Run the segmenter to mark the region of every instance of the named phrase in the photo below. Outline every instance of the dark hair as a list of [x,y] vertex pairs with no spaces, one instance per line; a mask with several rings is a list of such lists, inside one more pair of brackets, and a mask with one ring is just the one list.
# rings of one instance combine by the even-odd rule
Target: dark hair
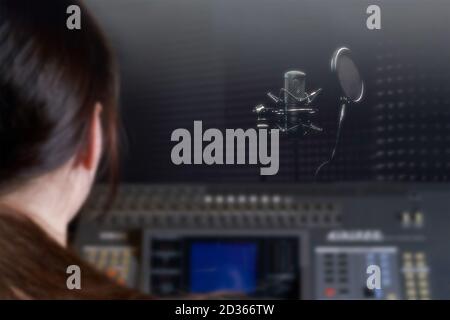
[[100,102],[103,106],[102,116],[107,157],[111,171],[117,170],[117,117],[116,104],[118,93],[118,79],[115,59],[99,28],[86,10],[82,11],[82,30],[70,30],[66,27],[67,9],[70,5],[76,4],[83,8],[78,1],[54,0],[39,1],[27,0],[1,0],[0,9],[0,188],[10,190],[12,186],[28,180],[33,177],[52,170],[64,164],[85,144],[86,136],[95,103]]
[[[96,102],[100,102],[103,106],[102,121],[106,155],[112,173],[117,171],[117,115],[118,79],[115,59],[101,31],[79,0],[0,0],[0,191],[7,192],[35,177],[57,168],[65,163],[85,145],[90,122]],[[26,298],[39,299],[62,298],[131,298],[140,297],[135,292],[119,286],[84,262],[69,250],[63,248],[34,223],[23,215],[0,207],[0,298]],[[82,290],[68,290],[66,286],[66,268],[72,264],[80,265],[82,272]],[[82,7],[82,30],[68,30],[66,26],[66,10],[71,4]]]

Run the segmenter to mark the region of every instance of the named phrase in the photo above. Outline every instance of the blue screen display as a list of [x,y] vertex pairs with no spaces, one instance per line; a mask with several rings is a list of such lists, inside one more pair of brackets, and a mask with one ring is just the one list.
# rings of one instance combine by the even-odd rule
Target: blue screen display
[[257,245],[255,243],[239,242],[192,242],[190,250],[190,290],[194,293],[204,293],[225,290],[223,291],[239,292],[247,294],[251,293],[255,290],[256,286]]

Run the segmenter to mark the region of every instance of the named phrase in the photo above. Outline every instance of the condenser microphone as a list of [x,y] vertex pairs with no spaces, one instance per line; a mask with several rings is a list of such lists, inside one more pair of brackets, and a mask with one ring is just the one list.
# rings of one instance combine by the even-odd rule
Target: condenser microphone
[[285,127],[293,127],[292,131],[297,132],[300,126],[296,126],[299,121],[299,114],[296,112],[290,112],[290,110],[296,109],[299,104],[305,96],[305,90],[306,74],[300,71],[287,71],[284,76],[284,92],[285,112],[287,116],[285,118]]
[[304,135],[311,131],[322,131],[322,129],[311,123],[311,117],[315,115],[319,110],[311,104],[322,90],[318,89],[308,94],[305,89],[306,85],[306,74],[301,71],[289,71],[284,74],[284,87],[281,88],[278,96],[277,96],[268,91],[267,96],[275,106],[273,107],[262,105],[257,105],[253,110],[256,114],[258,127],[265,128],[274,126],[281,130],[281,132],[288,133],[300,132]]
[[298,104],[300,100],[304,98],[305,94],[305,90],[306,74],[300,71],[287,71],[284,76],[284,100],[287,108],[294,107]]

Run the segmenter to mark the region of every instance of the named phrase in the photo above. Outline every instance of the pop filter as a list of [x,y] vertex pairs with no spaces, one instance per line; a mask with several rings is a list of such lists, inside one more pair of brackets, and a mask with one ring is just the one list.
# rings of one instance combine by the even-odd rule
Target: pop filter
[[339,116],[335,143],[330,156],[328,160],[324,161],[317,169],[315,173],[315,179],[318,176],[322,168],[332,162],[335,156],[339,142],[342,126],[345,116],[346,108],[346,104],[357,103],[362,100],[364,93],[364,84],[357,67],[353,61],[350,54],[351,50],[345,47],[338,48],[333,54],[331,61],[331,71],[335,73],[343,93],[341,97],[341,104]]
[[331,69],[336,75],[345,98],[350,102],[356,103],[361,101],[363,97],[364,93],[364,84],[358,69],[356,65],[352,59],[350,54],[351,50],[345,47],[341,47],[334,52],[331,61]]

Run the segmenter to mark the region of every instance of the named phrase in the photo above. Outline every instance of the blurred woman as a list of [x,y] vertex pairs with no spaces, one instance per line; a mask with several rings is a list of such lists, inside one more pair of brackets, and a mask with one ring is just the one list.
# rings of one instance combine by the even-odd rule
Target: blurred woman
[[[74,0],[0,0],[0,298],[37,299],[104,299],[141,298],[139,294],[116,284],[84,262],[66,247],[68,225],[77,213],[88,195],[102,160],[109,165],[113,196],[117,164],[117,117],[118,77],[115,59],[100,29],[81,3]],[[82,30],[68,30],[66,26],[67,8],[75,4],[82,8]],[[69,265],[78,265],[81,269],[81,290],[69,290],[66,285],[67,275],[66,270]]]

